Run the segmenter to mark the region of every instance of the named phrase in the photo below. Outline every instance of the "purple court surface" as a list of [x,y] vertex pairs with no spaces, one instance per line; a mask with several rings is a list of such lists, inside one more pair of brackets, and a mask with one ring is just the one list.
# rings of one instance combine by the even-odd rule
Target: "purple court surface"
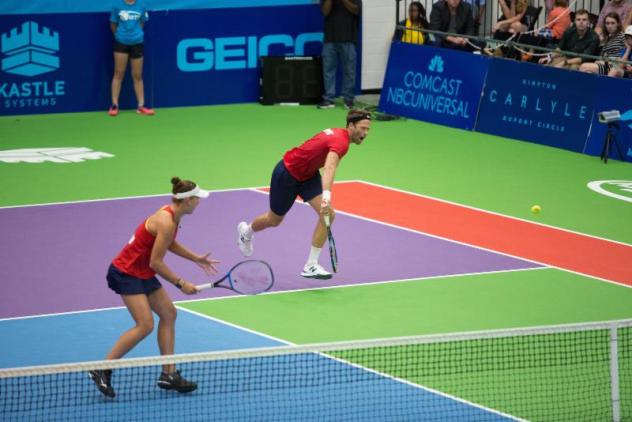
[[[119,296],[108,289],[105,276],[109,263],[129,239],[138,224],[159,207],[169,203],[169,196],[0,209],[2,263],[0,270],[0,318],[7,318],[122,306]],[[252,258],[266,260],[272,265],[276,278],[273,291],[291,290],[392,280],[517,269],[538,268],[537,264],[340,214],[333,228],[339,255],[340,270],[331,281],[304,280],[299,274],[308,255],[315,218],[315,212],[307,205],[296,204],[280,227],[259,233],[255,237],[255,252]],[[240,220],[249,220],[268,209],[268,195],[250,190],[216,192],[201,203],[193,215],[187,216],[182,220],[177,240],[197,252],[212,252],[212,257],[221,260],[220,276],[242,258],[236,244],[236,227]],[[166,261],[182,277],[197,284],[210,281],[195,264],[169,254]],[[206,291],[195,297],[187,296],[169,286],[168,291],[174,300],[231,295],[230,291],[223,289]],[[320,262],[328,268],[328,251],[324,247]]]

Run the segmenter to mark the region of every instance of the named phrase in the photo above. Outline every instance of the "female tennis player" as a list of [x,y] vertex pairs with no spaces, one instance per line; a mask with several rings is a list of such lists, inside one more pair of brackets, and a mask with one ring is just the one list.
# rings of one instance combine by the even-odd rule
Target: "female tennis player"
[[[139,225],[128,243],[113,260],[109,268],[107,276],[108,286],[121,297],[134,320],[136,325],[121,336],[107,355],[105,360],[120,359],[153,330],[154,324],[152,310],[160,317],[158,328],[158,344],[162,355],[174,355],[176,309],[170,297],[157,278],[156,274],[173,284],[184,293],[189,295],[196,294],[198,290],[194,284],[181,278],[164,263],[164,256],[168,250],[177,255],[196,263],[209,275],[217,272],[215,265],[220,262],[209,258],[210,253],[199,255],[191,251],[175,240],[182,216],[193,213],[199,202],[199,198],[207,198],[210,192],[200,189],[194,182],[173,177],[171,181],[173,194],[172,203],[161,208]],[[193,391],[197,388],[196,384],[187,380],[171,365],[163,365],[163,371],[157,382],[158,387],[183,393]],[[111,384],[111,370],[93,370],[89,375],[103,394],[109,397],[114,397],[115,393]]]
[[[333,276],[318,263],[322,247],[327,237],[327,231],[322,215],[328,215],[333,223],[334,212],[331,203],[331,189],[339,162],[347,154],[351,142],[360,145],[368,135],[371,121],[371,114],[363,110],[352,109],[347,113],[345,128],[325,129],[301,145],[286,152],[282,160],[278,162],[272,174],[270,189],[270,210],[256,217],[251,223],[241,222],[238,226],[238,246],[245,256],[253,255],[253,233],[280,225],[298,195],[320,215],[312,237],[311,249],[306,263],[300,275],[306,278],[321,279],[329,279]],[[319,169],[324,168],[322,178]]]

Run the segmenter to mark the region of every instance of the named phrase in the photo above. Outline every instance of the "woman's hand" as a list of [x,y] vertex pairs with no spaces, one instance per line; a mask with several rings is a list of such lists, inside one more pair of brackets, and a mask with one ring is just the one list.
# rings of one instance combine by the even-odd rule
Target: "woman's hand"
[[197,294],[199,291],[197,287],[193,284],[189,282],[184,280],[180,280],[181,287],[180,288],[181,291],[186,294],[189,295]]
[[220,263],[221,261],[209,258],[210,252],[205,255],[197,257],[194,261],[197,265],[201,267],[206,274],[207,275],[212,275],[217,273],[216,265]]

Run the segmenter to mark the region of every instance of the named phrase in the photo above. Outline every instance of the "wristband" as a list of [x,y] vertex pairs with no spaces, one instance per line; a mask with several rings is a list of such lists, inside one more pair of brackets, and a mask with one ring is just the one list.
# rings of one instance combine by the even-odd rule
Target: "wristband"
[[183,285],[182,283],[182,279],[180,277],[175,284],[175,286],[179,289],[181,289]]
[[322,193],[322,199],[327,202],[330,202],[331,200],[331,191],[327,190],[324,190]]

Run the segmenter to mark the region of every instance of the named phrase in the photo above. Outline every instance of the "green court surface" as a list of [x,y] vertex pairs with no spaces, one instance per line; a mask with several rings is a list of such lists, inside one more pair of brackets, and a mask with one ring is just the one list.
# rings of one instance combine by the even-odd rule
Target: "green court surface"
[[[0,176],[6,183],[0,194],[0,205],[24,204],[163,193],[172,174],[180,174],[213,189],[260,186],[268,184],[271,170],[284,151],[308,138],[325,127],[344,126],[344,109],[318,110],[314,107],[267,107],[251,104],[159,110],[155,118],[139,116],[130,111],[111,119],[105,112],[93,113],[6,117],[0,118],[1,149],[65,146],[85,147],[114,154],[116,158],[71,165],[48,164],[28,165],[0,165]],[[632,180],[632,164],[611,160],[606,166],[596,157],[410,120],[374,122],[370,136],[361,147],[353,146],[337,173],[337,180],[360,179],[560,227],[632,244],[632,224],[625,224],[632,214],[630,203],[603,196],[586,189],[586,183],[596,180]],[[533,204],[541,204],[543,212],[535,217],[529,212]]]
[[[267,186],[272,168],[285,151],[325,128],[345,126],[343,109],[322,111],[312,107],[270,107],[248,104],[158,110],[155,117],[140,116],[127,111],[112,119],[105,112],[0,118],[0,150],[54,147],[85,147],[115,155],[111,158],[68,164],[0,164],[0,206],[10,206],[160,194],[168,192],[172,175],[190,179],[211,190]],[[632,288],[558,269],[539,269],[445,277],[211,300],[182,302],[178,306],[295,344],[487,330],[632,318]],[[632,245],[632,203],[604,196],[587,189],[587,183],[599,180],[632,180],[632,164],[611,160],[605,165],[599,158],[532,144],[410,120],[373,123],[370,134],[362,146],[352,145],[336,174],[337,180],[362,180]],[[497,368],[483,374],[491,385],[467,392],[451,385],[451,377],[408,379],[511,413],[512,406],[494,402],[496,388],[507,388],[520,368]],[[548,378],[551,388],[544,398],[530,397],[529,418],[547,414],[547,403],[564,403],[564,385],[556,385],[551,367],[538,368],[526,376],[534,380],[530,394],[537,394],[539,380]],[[608,362],[575,366],[574,371],[584,371],[588,380],[601,381]],[[369,360],[356,363],[397,376],[397,370]],[[630,374],[632,356],[623,357],[623,369]],[[632,391],[632,378],[623,383],[624,394]],[[529,212],[534,203],[543,207],[540,215]],[[610,411],[606,400],[601,412],[608,417]],[[570,406],[585,399],[580,395],[571,400]],[[629,343],[629,333],[622,337]]]
[[421,281],[412,281],[316,290],[251,297],[181,303],[180,306],[265,333],[298,344],[390,337],[500,329],[508,327],[524,327],[622,319],[631,317],[632,290],[627,287],[606,283],[555,269],[540,269],[468,276],[435,278]]

